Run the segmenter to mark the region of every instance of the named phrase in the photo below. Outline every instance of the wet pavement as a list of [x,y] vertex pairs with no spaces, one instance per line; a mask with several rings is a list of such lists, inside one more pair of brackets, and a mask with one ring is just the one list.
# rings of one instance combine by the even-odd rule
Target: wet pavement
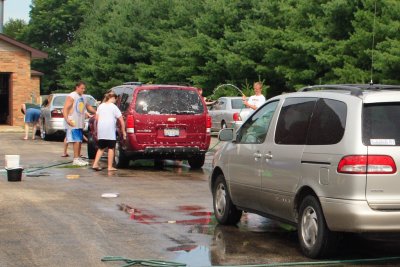
[[[27,169],[22,182],[8,183],[4,171],[0,173],[0,266],[122,266],[118,263],[99,261],[103,256],[122,256],[130,258],[145,258],[177,261],[193,266],[264,264],[291,262],[306,262],[311,261],[302,256],[299,250],[296,231],[291,227],[247,212],[236,228],[217,225],[212,209],[212,199],[208,187],[208,177],[212,156],[211,152],[207,157],[205,168],[198,171],[191,171],[185,162],[167,161],[163,169],[155,168],[152,161],[137,161],[127,170],[94,172],[89,168],[71,168],[69,159],[61,158],[63,142],[22,141],[19,134],[0,134],[0,170],[4,167],[4,154],[21,154],[21,164]],[[327,260],[349,260],[400,256],[400,234],[363,236],[350,234],[345,236],[335,257]],[[400,266],[399,260],[357,264],[359,266]],[[116,193],[116,197],[101,197],[106,193]]]

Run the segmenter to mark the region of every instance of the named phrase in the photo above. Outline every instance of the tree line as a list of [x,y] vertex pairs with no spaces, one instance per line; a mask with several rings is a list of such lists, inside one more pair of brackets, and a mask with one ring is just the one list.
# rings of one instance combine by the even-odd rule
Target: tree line
[[107,89],[127,81],[140,81],[146,83],[185,83],[204,88],[205,95],[210,95],[217,86],[224,83],[231,83],[249,89],[254,81],[264,81],[268,86],[267,97],[294,90],[306,85],[336,83],[369,83],[372,76],[374,83],[399,84],[400,80],[400,1],[394,0],[199,0],[72,0],[65,1],[51,0],[33,0],[29,23],[14,27],[10,34],[18,40],[49,53],[49,59],[33,61],[33,68],[45,73],[43,92],[70,89],[77,80],[85,80],[90,93],[98,97]]

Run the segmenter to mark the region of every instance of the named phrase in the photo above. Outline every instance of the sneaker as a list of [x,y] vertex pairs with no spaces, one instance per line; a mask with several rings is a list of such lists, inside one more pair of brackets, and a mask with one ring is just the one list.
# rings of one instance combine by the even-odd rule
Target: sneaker
[[78,158],[79,161],[83,164],[85,164],[82,166],[86,166],[89,165],[89,162],[86,161],[81,158]]
[[72,165],[75,166],[86,166],[89,164],[83,161],[78,158],[76,158],[75,160],[74,158]]

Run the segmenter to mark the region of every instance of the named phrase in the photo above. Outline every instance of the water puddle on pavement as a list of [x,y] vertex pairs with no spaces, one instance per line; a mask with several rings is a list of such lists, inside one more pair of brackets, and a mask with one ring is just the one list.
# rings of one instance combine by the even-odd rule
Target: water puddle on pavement
[[174,261],[187,264],[187,266],[196,267],[211,266],[210,250],[208,247],[204,246],[196,246],[196,247],[188,252],[184,251],[176,251],[177,255]]
[[[148,225],[157,224],[157,230],[161,230],[164,235],[177,245],[163,248],[171,253],[171,260],[178,262],[185,263],[189,266],[234,265],[265,264],[288,262],[305,262],[311,260],[304,257],[300,252],[296,229],[289,225],[284,224],[250,213],[244,213],[240,222],[237,226],[226,226],[218,225],[213,213],[199,205],[186,205],[177,207],[159,214],[152,210],[138,208],[132,205],[121,203],[117,208],[129,215],[129,218],[137,223]],[[349,260],[375,257],[376,258],[397,255],[400,248],[400,242],[396,240],[386,245],[378,238],[367,239],[352,237],[341,246],[337,256],[332,260],[349,259]],[[374,266],[380,266],[384,265],[397,266],[394,261],[370,265]]]

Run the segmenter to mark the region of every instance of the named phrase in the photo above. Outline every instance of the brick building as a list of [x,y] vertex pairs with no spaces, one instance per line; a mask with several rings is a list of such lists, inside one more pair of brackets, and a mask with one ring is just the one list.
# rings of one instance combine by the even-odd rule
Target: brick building
[[0,33],[0,125],[5,124],[15,126],[23,125],[23,115],[20,110],[21,104],[28,102],[38,103],[40,95],[40,78],[43,74],[31,69],[31,60],[47,58],[47,54],[15,40],[5,35]]

